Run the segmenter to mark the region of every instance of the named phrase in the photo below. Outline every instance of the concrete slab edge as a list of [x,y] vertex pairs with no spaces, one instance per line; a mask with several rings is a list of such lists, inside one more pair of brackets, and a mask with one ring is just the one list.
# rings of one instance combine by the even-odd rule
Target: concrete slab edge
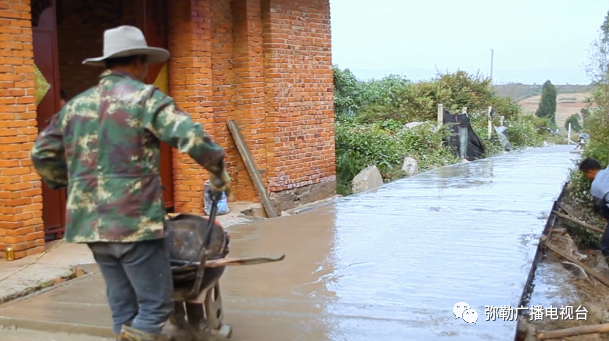
[[[544,235],[549,238],[555,225],[557,217],[554,212],[558,208],[558,204],[562,202],[566,194],[569,182],[564,182],[561,191],[556,200],[552,203],[551,210],[546,221],[544,228],[539,238],[534,257],[525,283],[524,284],[522,293],[518,303],[518,307],[525,307],[529,300],[533,289],[533,280],[534,280],[538,265],[541,261],[543,250],[543,242],[540,237]],[[523,312],[519,311],[513,340],[516,341],[524,340],[531,331],[527,324],[526,319],[522,320]]]
[[27,287],[20,291],[6,296],[0,297],[0,305],[5,304],[11,302],[15,302],[41,293],[46,292],[66,283],[78,278],[85,276],[87,274],[83,269],[78,266],[71,266],[70,269],[70,274],[66,276],[62,276],[41,282],[35,285]]
[[306,212],[315,209],[315,208],[329,204],[343,197],[342,195],[335,195],[333,196],[328,198],[313,202],[298,206],[292,209],[281,212],[282,214],[284,213],[290,215],[294,215]]
[[0,317],[0,326],[8,328],[12,328],[34,330],[48,332],[58,332],[77,335],[85,335],[106,338],[113,338],[113,332],[110,327],[85,326],[81,325],[56,322],[50,322],[31,320],[27,320],[3,317]]

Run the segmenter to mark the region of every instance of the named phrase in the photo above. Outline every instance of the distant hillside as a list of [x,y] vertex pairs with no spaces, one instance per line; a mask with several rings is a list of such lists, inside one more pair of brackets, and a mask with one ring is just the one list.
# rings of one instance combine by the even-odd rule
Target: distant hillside
[[[540,95],[542,91],[542,84],[537,84],[531,85],[516,83],[512,83],[513,84],[495,85],[494,87],[498,96],[505,97],[510,97],[516,101],[520,101],[529,98]],[[555,85],[558,94],[588,93],[592,92],[593,86],[589,85]]]
[[[586,107],[585,99],[590,95],[590,92],[581,92],[577,93],[559,93],[557,96],[557,107],[555,117],[557,126],[563,129],[564,123],[568,118],[568,117],[574,114],[578,114],[581,110]],[[539,106],[541,95],[536,95],[519,101],[518,103],[522,108],[524,112],[529,114],[534,115]]]

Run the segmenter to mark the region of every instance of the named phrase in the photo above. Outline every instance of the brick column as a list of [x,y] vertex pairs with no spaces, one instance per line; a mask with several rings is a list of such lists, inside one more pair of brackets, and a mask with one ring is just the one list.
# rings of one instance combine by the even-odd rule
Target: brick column
[[[169,50],[171,54],[169,69],[170,94],[182,109],[189,113],[196,122],[200,122],[205,130],[213,136],[213,127],[211,54],[210,4],[210,0],[173,0],[168,2],[169,19]],[[199,214],[203,213],[203,185],[208,178],[207,172],[187,155],[174,152],[174,195],[177,212]]]
[[[263,32],[260,0],[234,0],[231,2],[233,17],[233,62],[235,97],[235,112],[233,118],[238,124],[259,170],[266,171],[267,155],[267,131],[264,74],[263,39]],[[240,156],[236,173],[235,174],[235,183],[238,187],[239,200],[256,201],[260,200],[249,174],[245,167]],[[265,171],[262,175],[264,181],[266,177]]]
[[27,255],[38,253],[44,250],[44,229],[42,219],[42,201],[40,180],[32,166],[29,152],[37,135],[36,110],[34,95],[33,52],[30,6],[28,1],[9,0],[1,2],[0,11],[0,257],[4,257],[4,250],[8,247],[14,247],[16,258],[21,258]]
[[[269,161],[268,165],[269,187],[272,192],[276,192],[335,182],[335,158],[333,92],[333,80],[331,52],[330,7],[329,0],[263,0],[265,73],[269,133],[267,138]],[[330,196],[335,188],[330,184],[325,190]]]
[[[226,122],[234,117],[235,109],[235,84],[235,77],[233,71],[233,17],[230,0],[211,1],[211,27],[212,33],[211,44],[212,50],[211,54],[212,68],[213,100],[213,124],[214,140],[224,148],[227,154],[225,161],[230,174],[235,179],[237,172],[247,172],[230,135]],[[242,195],[236,178],[233,187],[235,200],[241,200]]]

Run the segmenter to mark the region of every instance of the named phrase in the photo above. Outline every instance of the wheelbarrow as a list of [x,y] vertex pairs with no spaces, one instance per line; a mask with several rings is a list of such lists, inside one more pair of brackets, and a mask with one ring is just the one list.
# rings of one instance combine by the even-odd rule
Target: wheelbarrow
[[281,261],[286,255],[244,258],[225,258],[229,252],[229,235],[215,219],[217,212],[217,206],[222,194],[209,192],[212,203],[209,218],[191,214],[179,214],[168,219],[166,223],[166,242],[169,250],[174,287],[175,310],[169,321],[174,330],[171,340],[182,341],[218,339],[229,339],[232,333],[232,326],[223,323],[224,314],[219,281],[227,266],[250,265]]

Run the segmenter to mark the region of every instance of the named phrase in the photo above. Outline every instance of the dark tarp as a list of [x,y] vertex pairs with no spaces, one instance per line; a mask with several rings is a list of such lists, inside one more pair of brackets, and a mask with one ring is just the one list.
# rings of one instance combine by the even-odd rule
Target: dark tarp
[[467,141],[464,153],[467,160],[470,161],[481,158],[484,156],[485,147],[483,143],[471,127],[469,117],[465,114],[460,114],[454,115],[444,109],[444,113],[443,124],[453,124],[452,128],[453,133],[446,143],[456,148],[457,156],[462,157],[462,150],[459,131],[463,129],[467,136]]

